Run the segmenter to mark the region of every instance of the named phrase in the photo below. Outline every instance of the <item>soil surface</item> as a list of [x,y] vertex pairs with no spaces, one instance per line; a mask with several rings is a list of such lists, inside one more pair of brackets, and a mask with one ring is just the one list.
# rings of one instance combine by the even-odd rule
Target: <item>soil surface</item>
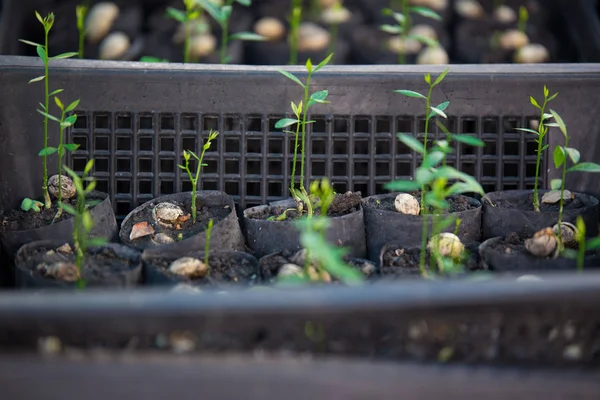
[[[87,281],[99,281],[108,276],[129,271],[134,267],[140,263],[135,260],[130,259],[116,253],[113,249],[107,248],[102,248],[97,251],[92,252],[88,252],[83,265],[82,272],[82,278]],[[46,279],[55,279],[54,277],[46,275],[42,269],[42,267],[58,262],[75,263],[76,257],[74,253],[66,254],[58,251],[54,248],[44,247],[40,247],[30,252],[27,258],[31,261],[27,266],[32,270],[32,274],[35,274]]]
[[[342,194],[336,194],[332,203],[328,210],[327,217],[339,217],[360,211],[362,196],[361,192],[349,192]],[[263,219],[276,218],[283,214],[284,210],[271,208],[262,213],[256,213],[251,217],[255,219]],[[300,215],[295,209],[286,212],[285,221],[291,221],[299,219]],[[320,215],[320,210],[318,206],[313,208],[314,214],[316,215]]]
[[[53,200],[51,208],[47,209],[43,208],[39,213],[31,211],[26,212],[20,209],[14,209],[3,215],[0,220],[0,230],[5,231],[18,231],[31,230],[50,225],[58,212],[58,200]],[[103,201],[107,196],[98,194],[88,196],[86,201]],[[73,217],[70,213],[64,212],[55,222],[59,222]],[[75,208],[77,200],[75,197],[67,200],[63,199],[63,202]]]
[[[419,266],[420,262],[420,248],[412,248],[406,249],[399,246],[390,246],[383,255],[382,260],[381,272],[382,278],[418,278],[421,274]],[[481,269],[480,264],[480,259],[478,251],[479,242],[473,242],[465,246],[468,256],[465,266],[465,271],[475,271]],[[427,251],[425,259],[426,261],[426,270],[430,271],[429,267],[431,260],[429,251]]]
[[[534,211],[533,204],[533,193],[530,193],[527,197],[516,200],[498,199],[494,200],[494,205],[500,208],[511,209],[515,209],[525,211]],[[564,210],[573,210],[582,208],[586,206],[577,194],[574,199],[565,199],[563,207]],[[542,203],[542,193],[539,194],[540,206],[540,212],[558,212],[560,207],[559,203],[551,204]]]
[[[456,196],[456,197],[447,199],[450,205],[450,207],[446,210],[444,210],[444,214],[454,213],[472,210],[477,208],[469,203],[467,197],[463,196]],[[395,198],[393,197],[383,199],[369,199],[367,204],[372,208],[378,209],[382,209],[388,211],[397,212],[395,208]],[[418,200],[421,207],[422,207],[420,200],[420,192],[409,193]],[[430,208],[430,213],[434,210]]]
[[[190,215],[189,219],[172,228],[166,227],[155,222],[152,211],[158,202],[150,205],[140,212],[133,215],[128,221],[124,222],[122,227],[129,235],[133,226],[137,223],[145,221],[154,228],[156,234],[162,233],[170,237],[176,241],[185,239],[196,235],[205,231],[211,218],[214,220],[214,226],[224,219],[231,213],[231,209],[228,205],[218,206],[205,206],[199,198],[196,203],[197,216],[194,224],[191,215],[191,199],[187,202],[178,202],[172,199],[167,202],[177,205],[184,211],[184,215]],[[153,236],[150,235],[134,240],[137,245],[147,246],[155,244],[151,241]]]
[[187,278],[168,272],[169,265],[175,260],[171,259],[153,259],[148,266],[156,268],[170,280],[175,280],[196,285],[204,285],[217,286],[220,284],[255,284],[259,279],[259,272],[257,269],[256,264],[252,263],[250,259],[243,257],[234,257],[230,253],[212,254],[209,257],[209,262],[210,276],[195,278]]

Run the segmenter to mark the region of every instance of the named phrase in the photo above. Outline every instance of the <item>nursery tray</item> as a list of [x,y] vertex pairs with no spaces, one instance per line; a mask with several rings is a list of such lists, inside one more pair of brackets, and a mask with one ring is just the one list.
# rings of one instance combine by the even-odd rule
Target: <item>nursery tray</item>
[[[76,125],[67,132],[68,141],[80,144],[79,150],[68,154],[68,166],[80,172],[90,157],[95,158],[94,176],[98,179],[97,189],[109,193],[119,219],[141,203],[164,194],[191,190],[186,174],[176,166],[182,162],[182,149],[195,149],[198,153],[210,128],[221,133],[206,156],[201,188],[226,191],[242,209],[289,197],[288,191],[292,160],[293,138],[274,126],[276,121],[289,113],[289,101],[298,101],[302,94],[298,87],[271,67],[167,64],[74,60],[52,61],[50,88],[64,88],[63,102],[81,98]],[[552,104],[568,125],[572,146],[581,150],[582,161],[600,160],[600,121],[592,112],[600,86],[600,64],[550,64],[546,65],[451,65],[449,74],[432,96],[435,105],[449,99],[449,129],[454,132],[471,134],[485,141],[484,149],[458,145],[448,163],[475,177],[486,191],[532,188],[537,148],[533,135],[515,130],[538,118],[536,110],[529,102],[530,95],[540,98],[544,84],[560,95]],[[317,122],[308,127],[306,175],[310,181],[328,175],[337,192],[361,191],[363,196],[387,192],[383,186],[394,178],[410,178],[418,162],[415,154],[396,139],[397,131],[421,135],[424,124],[423,103],[392,92],[397,89],[425,90],[424,73],[440,74],[445,66],[330,66],[319,71],[313,78],[314,90],[328,88],[331,104],[314,106],[311,118]],[[43,96],[43,85],[26,83],[43,72],[41,61],[30,57],[0,56],[0,84],[4,94],[0,103],[0,144],[4,154],[0,161],[0,209],[17,208],[24,197],[32,197],[41,185],[41,159],[36,153],[43,147],[42,120],[35,110]],[[599,174],[569,173],[567,188],[600,196]],[[544,188],[558,173],[543,156],[541,169]],[[563,143],[562,134],[549,135],[551,147]],[[302,77],[302,67],[282,67]],[[56,159],[49,157],[50,174],[55,173]]]

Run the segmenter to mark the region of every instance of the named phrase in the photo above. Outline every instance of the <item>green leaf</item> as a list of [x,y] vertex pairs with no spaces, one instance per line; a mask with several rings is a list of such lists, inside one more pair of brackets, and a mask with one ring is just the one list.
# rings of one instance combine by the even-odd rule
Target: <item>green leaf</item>
[[554,179],[552,180],[551,181],[551,185],[550,185],[552,190],[560,190],[562,187],[562,180],[560,179]]
[[432,111],[436,114],[446,119],[447,119],[447,115],[441,110],[435,107],[430,107],[431,111]]
[[596,237],[589,239],[586,243],[586,249],[589,250],[596,250],[600,248],[600,237]]
[[576,227],[577,231],[575,233],[575,238],[579,244],[583,244],[585,240],[586,236],[586,226],[582,216],[581,217],[581,214],[577,216],[576,221]]
[[424,17],[440,21],[442,20],[442,18],[439,14],[428,8],[424,7],[416,6],[412,6],[414,7],[409,7],[409,11],[415,13]]
[[88,246],[93,247],[101,247],[107,244],[108,243],[107,239],[103,238],[90,238],[88,242]]
[[431,75],[428,73],[427,72],[424,76],[424,81],[429,85],[431,85]]
[[70,123],[68,124],[72,125],[76,122],[77,118],[77,115],[73,114],[65,118],[65,122]]
[[[199,5],[211,15],[211,17],[221,25],[225,22],[225,13],[222,13],[220,9],[213,3],[209,0],[196,0]],[[222,9],[227,8],[224,5]]]
[[240,4],[244,6],[249,7],[251,6],[251,4],[252,0],[235,0]]
[[19,39],[20,42],[36,47],[43,47],[43,45],[30,41],[21,39]]
[[[80,101],[80,99],[77,99],[68,105],[65,111],[68,112],[72,111],[79,105]],[[74,120],[73,122],[75,122]],[[76,116],[75,117],[76,119]]]
[[46,52],[43,46],[38,46],[36,49],[38,55],[41,60],[45,63],[48,61]]
[[419,184],[420,186],[424,186],[428,184],[433,180],[434,176],[433,172],[427,168],[420,167],[422,168],[417,168],[415,172],[415,182]]
[[45,79],[45,76],[43,75],[32,79],[28,82],[29,84],[37,82],[42,80]]
[[399,34],[402,32],[402,28],[400,26],[396,26],[388,24],[382,24],[384,25],[380,25],[379,29],[384,32],[392,34]]
[[38,109],[36,111],[45,117],[56,122],[59,122],[60,124],[60,120],[57,118],[43,111]]
[[56,97],[55,95],[54,99],[57,106],[62,110],[64,109],[64,106],[62,102],[57,95]]
[[574,164],[577,164],[580,160],[580,153],[577,149],[568,147],[567,147],[563,149],[566,150],[567,154]]
[[546,85],[545,84],[543,89],[544,95],[544,97],[547,98],[549,94],[549,91]]
[[438,109],[438,110],[445,111],[449,105],[450,103],[450,101],[446,101],[442,103],[441,102],[438,106],[434,107]]
[[533,106],[541,110],[541,106],[538,103],[533,96],[530,96],[530,101]]
[[85,175],[89,174],[93,166],[95,160],[91,159],[86,163],[86,165],[83,172]]
[[548,102],[553,100],[557,97],[558,93],[558,92],[549,97],[547,101],[548,101]]
[[21,210],[28,212],[29,211],[40,212],[42,207],[45,205],[43,203],[32,199],[26,198],[25,197],[22,201],[21,206],[20,205]]
[[177,21],[182,23],[186,21],[186,15],[183,11],[176,9],[172,7],[168,7],[166,11],[167,11],[168,16],[169,16]]
[[448,166],[441,166],[436,172],[436,178],[442,177],[449,180],[454,179],[458,180],[463,181],[468,188],[468,192],[471,192],[481,194],[482,196],[485,194],[481,186],[474,178],[469,175],[459,171],[452,167]]
[[57,148],[49,146],[39,151],[38,156],[47,156],[53,154],[57,152]]
[[78,55],[78,53],[76,52],[66,52],[68,53],[64,53],[51,57],[49,58],[51,59],[65,59],[74,57]]
[[328,103],[326,99],[328,95],[328,90],[324,90],[313,93],[310,97],[308,102],[308,106],[312,106],[316,103],[320,104],[324,104]]
[[600,165],[592,162],[585,162],[574,165],[566,171],[568,172],[590,172],[595,173],[600,172]]
[[452,139],[458,142],[472,146],[479,147],[483,147],[486,145],[483,141],[476,137],[466,134],[454,134],[453,136],[452,134]]
[[415,181],[407,180],[396,180],[398,181],[393,181],[386,184],[383,186],[388,190],[392,191],[405,192],[410,192],[421,189],[421,185]]
[[394,90],[395,93],[399,93],[405,96],[409,97],[426,99],[426,96],[423,95],[417,92],[409,90]]
[[231,41],[235,40],[250,41],[263,41],[267,39],[267,38],[258,34],[250,32],[239,32],[234,34],[230,35],[229,40]]
[[550,111],[559,127],[561,131],[564,135],[566,137],[568,137],[567,130],[566,126],[560,115],[553,110],[550,110]]
[[312,73],[313,69],[313,65],[311,60],[312,59],[308,58],[305,64],[305,67],[307,71],[309,74]]
[[413,150],[421,154],[425,154],[425,149],[423,144],[411,135],[403,133],[398,133],[397,135],[398,139],[408,147]]
[[63,144],[63,147],[69,151],[74,151],[78,149],[79,147],[79,145],[77,144]]
[[446,155],[445,152],[441,151],[431,151],[423,162],[422,167],[427,169],[435,167],[444,159]]
[[334,55],[334,53],[331,53],[314,68],[313,73],[316,72],[325,66],[330,62]]
[[61,208],[65,211],[70,214],[75,215],[77,214],[75,209],[70,205],[63,202],[61,202],[60,205]]
[[426,45],[430,47],[435,47],[439,44],[437,40],[429,38],[430,37],[420,35],[412,34],[411,34],[406,37],[409,39],[415,40]]
[[443,80],[449,72],[451,70],[448,68],[439,76],[438,77],[433,84],[434,88],[436,86],[443,81]]
[[[53,91],[54,92],[49,93],[49,97],[55,96],[56,95],[64,91],[62,90],[64,89],[57,89]],[[43,108],[45,108],[44,106]]]
[[539,136],[539,132],[536,131],[532,129],[526,128],[515,128],[515,130],[517,130],[534,134]]
[[304,88],[305,86],[296,76],[286,71],[280,70],[277,71],[289,79],[293,81],[299,85]]
[[278,120],[275,125],[276,130],[277,129],[281,129],[295,124],[299,122],[298,120],[289,118],[285,118]]
[[565,161],[565,154],[563,149],[562,146],[555,146],[553,157],[555,168],[559,168]]

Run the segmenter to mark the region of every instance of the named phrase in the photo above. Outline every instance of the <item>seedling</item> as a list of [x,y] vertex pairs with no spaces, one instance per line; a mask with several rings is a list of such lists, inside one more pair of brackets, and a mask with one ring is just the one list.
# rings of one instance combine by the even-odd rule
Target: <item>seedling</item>
[[251,6],[252,0],[225,0],[223,5],[219,7],[209,0],[196,0],[218,23],[221,28],[221,39],[220,60],[221,64],[226,64],[230,61],[230,57],[227,54],[227,48],[229,43],[234,40],[253,41],[261,41],[266,39],[262,36],[251,32],[239,32],[229,36],[229,30],[230,18],[233,8],[233,4],[237,2],[239,4],[247,7]]
[[184,24],[185,39],[184,40],[184,63],[189,63],[191,50],[190,51],[191,33],[190,25],[192,24],[197,25],[196,21],[201,18],[201,9],[198,4],[197,0],[183,0],[185,8],[185,12],[172,7],[167,7],[167,15],[173,19],[183,24]]
[[205,248],[204,263],[207,269],[207,275],[210,276],[209,259],[210,244],[211,236],[212,231],[214,223],[214,220],[211,218],[208,223],[206,231],[206,239]]
[[79,43],[79,50],[78,55],[81,60],[84,56],[84,52],[85,34],[86,36],[85,27],[85,20],[88,10],[88,5],[76,5],[76,14],[77,24]]
[[583,271],[585,255],[586,251],[595,250],[600,249],[600,237],[595,237],[590,239],[586,241],[586,226],[582,216],[580,214],[576,220],[576,226],[577,230],[575,236],[578,243],[577,260],[577,268],[579,273]]
[[[107,243],[106,238],[92,238],[91,233],[95,224],[88,208],[98,203],[96,202],[87,202],[87,196],[96,188],[96,180],[89,174],[93,168],[94,160],[90,159],[87,163],[81,177],[66,166],[64,166],[65,171],[70,175],[74,183],[77,194],[77,202],[75,208],[68,204],[62,203],[61,208],[74,216],[73,238],[76,256],[76,264],[79,278],[77,282],[77,287],[82,288],[86,285],[82,277],[82,272],[86,254],[90,247],[101,246]],[[88,184],[84,187],[84,183]]]
[[[42,25],[44,30],[44,45],[22,39],[18,40],[24,43],[35,47],[38,55],[44,64],[44,75],[39,76],[30,80],[29,83],[39,82],[43,80],[45,89],[44,104],[40,104],[44,112],[49,112],[49,105],[50,97],[63,91],[59,88],[50,93],[49,90],[49,60],[54,59],[61,59],[70,58],[78,54],[73,52],[60,54],[52,57],[49,56],[48,40],[50,31],[55,21],[54,13],[49,13],[44,19],[36,10],[35,16]],[[43,156],[43,179],[42,188],[44,199],[44,207],[48,210],[51,206],[51,200],[48,191],[48,180],[47,155],[43,154],[43,148],[39,155]],[[48,116],[44,116],[44,149],[48,148]]]
[[60,206],[62,203],[62,161],[66,151],[74,151],[80,146],[76,144],[64,144],[64,129],[72,126],[77,121],[77,115],[74,114],[67,116],[67,114],[73,111],[78,105],[80,101],[79,98],[65,107],[65,106],[56,94],[54,98],[56,104],[61,111],[61,116],[58,118],[50,114],[38,109],[37,111],[44,116],[58,123],[59,125],[59,143],[58,147],[53,147],[49,146],[43,149],[39,154],[46,156],[58,153],[58,185],[59,189],[57,195],[59,208],[54,220],[58,219],[62,214],[62,209]]
[[[558,127],[563,134],[565,139],[565,146],[556,146],[553,155],[554,164],[556,168],[562,168],[562,178],[551,180],[551,190],[560,190],[558,226],[561,227],[564,202],[564,196],[566,176],[568,172],[600,172],[600,165],[592,162],[580,162],[580,152],[576,149],[569,146],[569,137],[566,125],[563,120],[557,112],[551,109],[550,113],[555,122],[546,123],[546,127]],[[562,229],[558,229],[558,236],[559,250],[563,250],[564,246],[562,238]],[[569,169],[567,166],[569,158],[573,164]]]
[[[334,54],[331,54],[315,67],[309,58],[306,64],[307,76],[306,83],[302,83],[302,81],[294,75],[286,71],[279,70],[280,73],[303,88],[304,92],[303,100],[296,104],[292,101],[291,106],[295,118],[283,118],[276,122],[275,127],[278,129],[284,129],[295,125],[295,132],[284,130],[285,133],[295,134],[294,152],[292,170],[292,175],[290,185],[290,193],[297,203],[299,212],[302,213],[304,204],[310,203],[308,197],[304,183],[305,161],[305,148],[306,126],[315,121],[308,121],[308,109],[315,104],[324,104],[329,103],[326,99],[328,95],[328,90],[322,90],[310,94],[310,85],[313,74],[328,64]],[[299,146],[301,146],[301,159],[300,186],[298,191],[295,187],[296,175],[296,166]]]
[[526,7],[522,5],[519,9],[518,30],[522,33],[526,34],[527,24],[529,19],[529,15],[528,11]]
[[550,145],[544,145],[544,139],[549,130],[545,121],[553,115],[546,113],[546,108],[549,102],[553,100],[557,97],[558,93],[551,95],[551,97],[548,89],[545,85],[543,91],[544,96],[544,100],[541,106],[539,104],[533,96],[530,96],[530,101],[532,105],[540,111],[540,116],[537,131],[530,128],[515,128],[518,130],[525,132],[531,133],[537,136],[535,140],[538,146],[537,149],[536,169],[533,193],[533,203],[534,211],[539,212],[539,196],[538,192],[541,160],[541,155]]
[[296,65],[298,62],[298,50],[299,32],[299,28],[301,23],[302,15],[302,0],[291,0],[291,14],[289,17],[290,27],[288,37],[288,41],[290,48],[290,58],[289,65]]
[[[203,148],[200,157],[190,150],[183,150],[183,156],[185,161],[185,165],[178,165],[179,168],[186,171],[192,184],[192,203],[191,207],[192,211],[192,219],[194,224],[197,218],[196,201],[196,195],[202,167],[208,165],[203,162],[206,151],[210,148],[212,141],[216,139],[219,133],[211,129],[207,139],[203,146]],[[190,169],[190,160],[192,156],[197,162],[196,172],[194,175]]]
[[44,205],[44,203],[28,198],[24,198],[22,201],[20,208],[24,211],[26,212],[30,211],[39,212],[41,211]]
[[[409,6],[409,0],[402,0],[402,5],[401,12],[396,12],[390,8],[383,9],[383,14],[389,16],[393,17],[396,22],[396,25],[387,24],[381,25],[380,29],[385,32],[398,35],[402,43],[405,43],[409,40],[415,40],[428,46],[437,46],[438,42],[422,35],[409,34],[413,24],[412,23],[411,13],[416,14],[439,21],[441,21],[442,17],[434,11],[426,7],[420,6]],[[406,53],[402,50],[398,52],[398,64],[406,64]]]

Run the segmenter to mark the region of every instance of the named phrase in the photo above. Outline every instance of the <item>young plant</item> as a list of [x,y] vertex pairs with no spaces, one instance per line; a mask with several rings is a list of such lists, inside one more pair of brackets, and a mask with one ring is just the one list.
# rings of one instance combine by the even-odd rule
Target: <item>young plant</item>
[[[393,17],[396,22],[396,25],[387,24],[381,25],[380,29],[385,32],[397,35],[399,36],[401,42],[406,44],[408,40],[415,40],[428,46],[436,46],[438,42],[422,35],[410,34],[412,23],[411,13],[416,14],[439,21],[441,21],[442,17],[434,11],[426,7],[420,6],[409,6],[409,0],[402,0],[401,12],[396,12],[390,8],[383,9],[383,14],[389,16]],[[398,51],[398,64],[406,64],[406,55],[404,51]]]
[[[306,126],[314,121],[308,121],[308,111],[314,104],[325,104],[329,102],[326,99],[328,95],[328,90],[322,90],[310,94],[310,85],[313,74],[328,64],[334,54],[331,54],[315,67],[309,59],[306,63],[307,76],[306,83],[302,83],[302,81],[294,75],[286,71],[279,70],[280,73],[303,88],[304,94],[303,99],[297,104],[291,102],[291,107],[295,118],[283,118],[276,122],[275,127],[278,129],[284,129],[295,125],[295,132],[284,130],[285,133],[295,134],[294,151],[291,180],[290,185],[290,193],[297,203],[299,212],[302,213],[303,205],[309,203],[308,195],[304,183],[305,159],[305,148]],[[301,145],[301,162],[300,183],[299,190],[295,188],[296,178],[296,169],[298,150]]]
[[[70,58],[77,55],[77,53],[69,52],[50,57],[49,52],[48,40],[50,31],[52,28],[55,20],[54,13],[49,13],[44,19],[36,10],[35,16],[42,25],[44,30],[44,45],[22,39],[18,40],[24,43],[35,47],[38,55],[44,64],[44,75],[39,76],[30,80],[29,83],[44,81],[44,104],[40,104],[44,112],[49,112],[49,107],[50,97],[61,92],[63,89],[57,89],[50,93],[49,90],[49,61],[52,59],[61,59]],[[43,128],[44,136],[44,147],[39,155],[43,157],[43,179],[42,188],[44,199],[44,208],[49,209],[52,205],[48,189],[48,180],[47,157],[44,151],[48,146],[48,124],[49,118],[45,115]]]
[[70,175],[75,185],[77,196],[77,200],[75,208],[68,204],[62,203],[61,208],[74,216],[73,238],[76,257],[76,264],[79,278],[77,282],[77,288],[84,288],[85,282],[82,277],[82,272],[86,254],[90,247],[101,246],[107,243],[106,238],[92,238],[91,233],[94,227],[94,221],[88,208],[98,203],[96,202],[87,202],[87,196],[96,188],[96,180],[89,174],[93,168],[94,160],[90,159],[87,163],[81,177],[66,166],[64,166],[65,171]]
[[262,36],[251,32],[239,32],[229,36],[229,30],[230,18],[233,8],[233,4],[237,2],[241,5],[248,7],[251,6],[252,0],[224,0],[223,5],[219,6],[215,5],[211,0],[196,0],[218,23],[221,28],[221,37],[220,60],[221,64],[226,64],[230,61],[230,57],[227,54],[227,49],[230,42],[235,40],[254,41],[261,41],[266,39]]
[[78,55],[81,60],[84,56],[84,52],[85,34],[86,36],[85,27],[85,20],[88,10],[88,5],[76,5],[76,16],[78,33],[79,43],[79,50]]
[[302,15],[302,0],[291,0],[291,14],[289,18],[290,27],[288,35],[288,41],[290,48],[290,57],[289,64],[294,65],[298,64],[298,50],[299,32],[299,28],[301,23]]
[[183,0],[185,8],[185,12],[172,7],[167,7],[167,15],[173,19],[183,24],[184,24],[184,63],[189,63],[191,50],[190,48],[191,38],[191,31],[190,26],[195,25],[197,20],[201,19],[201,9],[196,0]]
[[[206,151],[210,148],[212,141],[216,139],[219,133],[211,129],[207,139],[203,146],[203,148],[200,157],[190,150],[183,150],[183,156],[185,161],[185,165],[178,165],[179,168],[187,172],[189,178],[192,185],[192,202],[191,206],[193,223],[195,223],[197,218],[196,201],[196,195],[202,167],[208,165],[203,162]],[[190,169],[190,160],[192,156],[197,162],[197,166],[195,175]]]
[[[563,134],[565,139],[564,146],[556,146],[554,150],[553,157],[554,164],[556,168],[562,168],[562,175],[561,179],[555,179],[551,181],[551,189],[560,191],[558,226],[561,227],[563,213],[565,184],[567,172],[600,172],[600,165],[592,162],[580,162],[580,152],[576,149],[568,146],[570,138],[568,134],[567,128],[561,116],[555,111],[551,109],[550,113],[555,122],[546,123],[546,127],[558,127]],[[558,229],[558,241],[561,251],[564,247],[562,237],[562,229]],[[569,169],[567,166],[569,158],[573,164]]]
[[583,271],[586,250],[587,251],[600,249],[600,237],[595,237],[590,239],[586,241],[586,226],[582,216],[580,214],[576,220],[576,227],[575,238],[578,243],[578,249],[576,255],[578,273]]
[[535,179],[533,193],[533,203],[534,211],[539,212],[539,192],[538,194],[541,159],[542,153],[547,149],[549,145],[544,145],[544,141],[545,137],[548,132],[548,128],[546,123],[546,119],[550,118],[551,114],[546,113],[546,108],[550,102],[557,97],[558,93],[556,93],[550,96],[550,92],[545,85],[543,91],[544,97],[545,98],[541,106],[534,97],[530,95],[530,101],[532,105],[540,111],[540,116],[537,131],[530,128],[515,128],[518,130],[525,132],[531,133],[537,136],[535,140],[538,146],[536,151],[537,153]]
[[206,230],[206,239],[205,248],[204,263],[207,269],[207,275],[210,276],[209,257],[210,245],[211,235],[214,223],[214,220],[211,218],[208,223]]
[[80,146],[76,144],[64,144],[64,130],[72,126],[77,121],[77,114],[66,115],[73,111],[79,104],[80,100],[78,99],[65,106],[56,94],[54,98],[56,104],[61,111],[60,119],[48,113],[38,109],[37,111],[45,117],[58,123],[59,125],[59,143],[58,147],[53,147],[49,146],[43,149],[39,154],[47,156],[56,153],[58,154],[58,186],[59,190],[57,191],[58,211],[55,217],[55,220],[59,218],[62,214],[62,209],[60,205],[62,204],[62,178],[62,161],[66,151],[74,151]]
[[522,5],[519,9],[518,29],[520,32],[525,34],[526,32],[529,15],[528,11],[526,7]]

